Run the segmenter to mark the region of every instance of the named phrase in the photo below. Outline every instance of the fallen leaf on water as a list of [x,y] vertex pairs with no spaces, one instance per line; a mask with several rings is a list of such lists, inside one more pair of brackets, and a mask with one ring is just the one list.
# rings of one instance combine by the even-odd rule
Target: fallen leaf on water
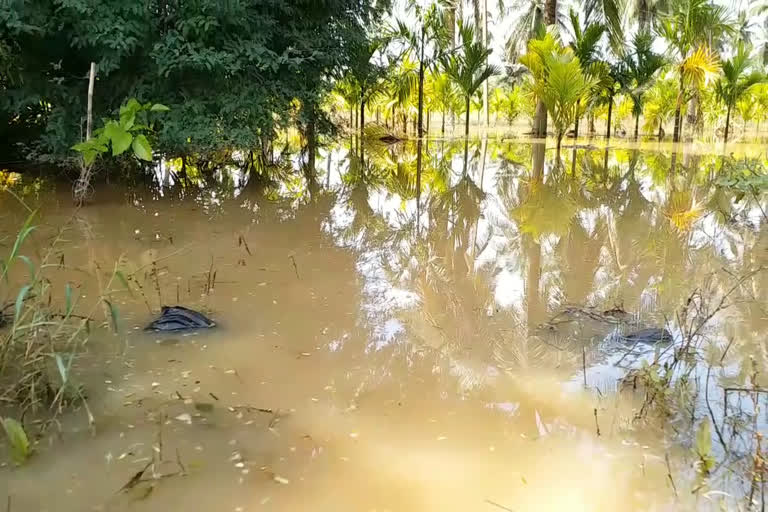
[[274,481],[278,483],[286,485],[290,483],[290,481],[286,478],[282,477],[278,475],[274,475],[273,478]]

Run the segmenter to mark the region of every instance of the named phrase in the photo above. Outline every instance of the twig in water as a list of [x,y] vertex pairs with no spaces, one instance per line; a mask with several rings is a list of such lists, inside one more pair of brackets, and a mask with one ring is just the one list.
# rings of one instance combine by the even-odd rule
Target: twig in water
[[143,475],[147,470],[153,463],[153,461],[149,461],[143,468],[134,474],[131,478],[118,492],[122,492],[130,489],[134,487],[138,484],[141,479]]
[[597,408],[594,408],[594,413],[596,429],[596,434],[598,438],[601,435],[598,421],[598,413]]
[[247,243],[244,236],[240,233],[238,242],[238,246],[244,246],[245,250],[250,257],[252,254]]
[[179,450],[180,449],[176,448],[176,462],[179,467],[181,471],[181,476],[185,476],[187,475],[187,471],[185,465],[182,463]]
[[672,476],[672,472],[668,453],[665,453],[665,458],[667,469],[668,470],[667,475],[673,489],[676,499],[678,496],[678,494],[674,480]]
[[488,499],[485,500],[485,504],[486,503],[493,506],[505,511],[510,512],[514,512],[514,510],[510,508],[504,506]]
[[289,258],[291,259],[295,272],[297,279],[300,279],[298,270],[297,265],[295,259],[293,255],[290,255]]
[[[711,365],[709,365],[707,369],[707,373],[705,383],[705,401],[716,433],[720,442],[723,447],[725,454],[729,453],[728,447],[724,439],[716,421],[713,410],[710,403],[709,398],[709,382],[711,370]],[[727,413],[728,412],[724,411],[724,416],[723,421],[724,423]]]

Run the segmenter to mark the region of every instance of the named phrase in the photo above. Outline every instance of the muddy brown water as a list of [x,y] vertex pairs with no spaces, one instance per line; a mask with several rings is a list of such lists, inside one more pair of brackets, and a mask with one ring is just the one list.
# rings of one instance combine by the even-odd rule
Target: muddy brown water
[[[680,510],[715,506],[721,498],[716,484],[694,495],[695,470],[686,446],[673,443],[662,430],[633,423],[639,397],[613,392],[628,363],[608,340],[617,327],[588,315],[552,329],[541,326],[571,305],[597,313],[620,308],[632,319],[623,329],[663,326],[694,289],[712,281],[718,291],[730,285],[722,270],[743,271],[765,263],[767,242],[759,207],[734,203],[713,186],[706,156],[694,155],[675,173],[663,153],[583,151],[577,155],[576,177],[552,168],[551,153],[537,169],[537,149],[506,143],[473,143],[465,166],[462,146],[434,142],[425,149],[425,168],[417,174],[412,149],[371,148],[363,168],[344,146],[321,152],[318,186],[311,194],[299,178],[266,189],[215,176],[204,186],[179,189],[97,187],[94,203],[76,213],[70,206],[68,190],[47,186],[28,199],[41,207],[42,225],[27,252],[42,252],[56,226],[69,226],[61,250],[68,266],[52,278],[60,291],[64,282],[78,283],[82,309],[99,293],[93,284],[94,261],[106,272],[117,261],[142,289],[118,294],[121,332],[96,329],[76,365],[96,421],[91,431],[82,410],[67,413],[37,443],[37,453],[23,468],[0,467],[0,494],[10,496],[12,511],[181,510],[221,511],[296,510],[371,511]],[[763,277],[750,279],[742,303],[713,323],[713,337],[737,336],[736,368],[754,354],[765,322]],[[205,310],[219,325],[209,332],[148,333],[141,330],[165,303]],[[12,198],[2,197],[3,233],[11,236],[23,218]],[[119,490],[160,451],[165,462],[147,480],[124,492]],[[158,180],[171,184],[168,163]]]

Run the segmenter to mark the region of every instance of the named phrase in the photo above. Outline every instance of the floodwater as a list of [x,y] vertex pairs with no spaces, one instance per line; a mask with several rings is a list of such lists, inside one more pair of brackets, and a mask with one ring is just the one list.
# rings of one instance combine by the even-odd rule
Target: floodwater
[[[59,227],[67,227],[57,250],[65,265],[50,276],[61,299],[65,282],[79,287],[76,311],[88,315],[99,293],[94,275],[106,280],[115,264],[130,278],[131,294],[114,285],[120,332],[97,327],[75,365],[96,423],[90,429],[84,409],[66,413],[38,439],[35,456],[22,468],[0,467],[0,492],[17,511],[385,511],[670,510],[716,508],[739,486],[716,475],[703,486],[690,442],[707,409],[668,421],[636,418],[644,394],[620,389],[618,379],[655,352],[622,345],[616,334],[663,326],[680,336],[679,312],[696,290],[719,297],[738,282],[737,293],[706,327],[713,348],[734,345],[705,384],[718,418],[723,418],[722,382],[767,366],[764,347],[766,283],[763,273],[748,274],[767,261],[764,204],[717,187],[724,157],[693,151],[673,157],[664,151],[623,149],[564,151],[561,167],[542,146],[498,141],[426,142],[419,158],[416,146],[367,145],[361,162],[356,142],[343,141],[320,152],[317,183],[309,184],[298,172],[267,186],[234,170],[192,174],[192,183],[179,183],[176,162],[162,165],[153,184],[97,186],[93,204],[77,212],[70,207],[69,189],[44,183],[18,190],[40,209],[41,228],[29,242],[27,253],[40,255]],[[143,332],[163,304],[180,304],[204,311],[219,324],[214,330],[185,334]],[[2,195],[3,235],[13,236],[24,216],[13,199]],[[121,491],[136,473],[161,458],[139,483]]]

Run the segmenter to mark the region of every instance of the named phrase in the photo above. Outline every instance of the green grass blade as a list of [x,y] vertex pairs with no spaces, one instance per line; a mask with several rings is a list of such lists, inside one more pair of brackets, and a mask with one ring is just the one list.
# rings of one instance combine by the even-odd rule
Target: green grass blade
[[24,301],[28,293],[31,288],[31,285],[26,285],[21,288],[18,294],[15,302],[15,306],[14,323],[17,323],[20,317],[20,316]]

